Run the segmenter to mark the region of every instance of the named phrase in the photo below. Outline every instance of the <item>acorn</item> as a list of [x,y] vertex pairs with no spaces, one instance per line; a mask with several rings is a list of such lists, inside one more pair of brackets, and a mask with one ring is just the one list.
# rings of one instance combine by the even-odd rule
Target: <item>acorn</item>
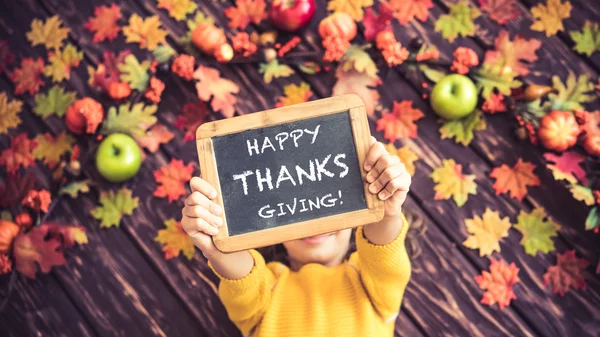
[[548,86],[535,84],[531,84],[525,89],[524,96],[525,101],[530,102],[534,101],[543,97],[553,90],[552,88]]
[[410,41],[408,45],[408,49],[412,52],[417,53],[422,47],[424,43],[424,40],[420,37],[415,37]]
[[277,37],[277,32],[275,31],[271,31],[269,32],[261,33],[259,41],[262,46],[274,45],[276,41]]
[[266,62],[268,63],[275,59],[277,56],[277,52],[272,48],[267,48],[262,52],[264,53],[263,55]]
[[69,162],[69,163],[66,168],[67,171],[74,176],[79,176],[81,172],[81,165],[79,161],[77,160],[76,160]]
[[520,140],[526,140],[528,137],[526,129],[523,127],[518,127],[517,129],[516,127],[515,133],[516,137]]
[[222,45],[216,50],[214,55],[218,62],[222,62],[224,63],[228,62],[232,59],[234,54],[233,49],[228,43]]

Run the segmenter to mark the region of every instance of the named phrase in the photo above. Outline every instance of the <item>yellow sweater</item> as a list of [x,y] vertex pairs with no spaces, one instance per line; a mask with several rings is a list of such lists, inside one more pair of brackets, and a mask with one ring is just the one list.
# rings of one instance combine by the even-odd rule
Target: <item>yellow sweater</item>
[[356,233],[357,252],[353,253],[349,260],[338,266],[329,268],[319,264],[307,264],[296,272],[277,262],[266,264],[262,256],[255,250],[250,250],[255,262],[254,267],[246,277],[238,280],[227,280],[214,271],[221,280],[219,287],[219,295],[231,319],[245,336],[264,337],[355,337],[376,337],[393,336],[395,320],[399,312],[404,292],[411,274],[411,268],[404,242],[409,225],[404,221],[400,235],[392,242],[385,245],[373,245],[365,237],[361,226]]

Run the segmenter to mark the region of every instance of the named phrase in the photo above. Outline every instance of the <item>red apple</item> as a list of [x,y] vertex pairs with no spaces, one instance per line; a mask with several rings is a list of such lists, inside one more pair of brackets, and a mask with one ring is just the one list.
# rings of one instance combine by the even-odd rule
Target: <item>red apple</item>
[[269,14],[269,18],[276,27],[287,32],[294,32],[307,25],[314,15],[316,11],[316,8],[314,0],[273,0]]

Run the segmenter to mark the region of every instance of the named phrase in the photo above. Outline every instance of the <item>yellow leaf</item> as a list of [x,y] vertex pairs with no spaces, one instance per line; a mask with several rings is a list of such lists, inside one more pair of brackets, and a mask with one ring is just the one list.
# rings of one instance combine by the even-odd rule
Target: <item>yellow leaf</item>
[[341,65],[344,72],[347,72],[353,69],[360,73],[365,73],[371,78],[375,80],[378,79],[377,72],[378,74],[378,69],[375,63],[370,56],[362,47],[355,45],[351,45],[347,50],[344,55],[340,61],[340,65]]
[[503,238],[508,236],[508,232],[511,227],[511,224],[508,217],[500,218],[498,211],[491,211],[490,209],[486,209],[482,217],[476,216],[472,219],[466,219],[465,222],[467,232],[471,234],[463,243],[465,247],[473,249],[479,249],[479,255],[482,256],[490,255],[495,251],[500,253],[500,248],[499,241]]
[[158,7],[166,9],[169,13],[169,15],[179,21],[184,20],[188,14],[193,13],[197,7],[196,3],[190,0],[158,0]]
[[276,104],[277,107],[287,106],[302,103],[308,101],[313,94],[309,85],[305,82],[301,82],[299,85],[293,84],[289,84],[283,87],[285,96],[279,98]]
[[35,139],[38,143],[38,146],[33,150],[33,154],[36,159],[44,159],[44,162],[51,168],[59,162],[61,155],[68,151],[72,150],[73,144],[75,143],[75,139],[64,131],[55,138],[49,133],[37,135]]
[[134,13],[129,20],[129,25],[123,28],[124,35],[126,36],[126,42],[139,42],[140,48],[144,48],[152,51],[152,50],[156,49],[159,43],[164,43],[167,33],[161,29],[161,24],[158,16],[153,16],[143,19],[137,14]]
[[475,175],[464,175],[462,172],[462,165],[458,164],[452,159],[443,160],[443,166],[434,170],[430,176],[436,184],[434,188],[435,193],[434,200],[446,200],[452,197],[456,204],[460,207],[466,203],[469,194],[475,195],[477,186],[475,182]]
[[536,20],[531,26],[530,28],[535,31],[544,31],[548,37],[555,35],[559,31],[565,30],[562,21],[562,20],[570,17],[572,7],[569,1],[562,3],[561,0],[548,0],[546,5],[539,4],[531,9],[531,14]]
[[415,172],[415,167],[414,162],[419,159],[416,153],[414,152],[406,145],[400,148],[396,148],[393,143],[390,143],[385,146],[385,148],[390,154],[398,156],[403,164],[404,164],[409,174],[413,176]]
[[59,17],[55,15],[44,22],[39,19],[34,19],[31,24],[31,30],[26,35],[27,38],[31,43],[33,47],[39,44],[43,44],[48,49],[52,48],[56,49],[60,48],[64,39],[66,39],[71,29],[59,27],[63,24]]
[[158,231],[158,235],[155,237],[155,241],[162,244],[166,259],[170,259],[178,256],[182,251],[189,261],[192,259],[195,253],[195,248],[193,242],[181,226],[181,223],[173,219],[169,219],[164,222],[166,228]]
[[80,50],[79,53],[74,45],[68,44],[62,51],[59,49],[54,52],[49,52],[49,65],[46,66],[44,72],[45,75],[52,78],[54,82],[60,82],[65,79],[70,80],[70,72],[72,67],[77,67],[83,58],[83,54]]
[[595,198],[591,189],[581,185],[574,184],[569,187],[569,189],[575,200],[582,201],[588,206],[593,206],[596,202]]
[[364,13],[363,8],[373,6],[373,0],[330,0],[327,8],[329,11],[346,13],[352,17],[356,21],[362,21]]
[[9,128],[17,127],[21,124],[21,120],[18,115],[21,111],[23,102],[15,99],[9,102],[6,93],[2,92],[0,95],[0,134],[6,134]]

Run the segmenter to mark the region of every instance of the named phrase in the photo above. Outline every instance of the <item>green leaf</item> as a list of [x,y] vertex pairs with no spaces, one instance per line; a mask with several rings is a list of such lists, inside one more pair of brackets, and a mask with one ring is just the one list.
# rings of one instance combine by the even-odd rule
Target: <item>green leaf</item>
[[137,59],[132,53],[125,58],[124,64],[118,64],[118,68],[121,73],[120,78],[121,81],[127,82],[132,89],[135,89],[141,92],[145,90],[148,84],[149,76],[148,72],[150,65],[150,61],[145,61],[140,64]]
[[440,80],[447,75],[445,72],[434,69],[422,63],[419,67],[420,69],[427,78],[434,83],[436,83]]
[[274,78],[287,77],[293,74],[295,72],[287,65],[280,65],[277,59],[275,59],[268,63],[261,63],[260,66],[259,72],[263,74],[265,83],[270,83]]
[[319,68],[320,68],[318,64],[314,62],[306,62],[305,64],[301,64],[297,65],[299,69],[303,72],[307,74],[312,75],[316,74],[319,70]]
[[119,106],[118,113],[116,107],[111,107],[108,111],[107,116],[103,123],[102,133],[105,134],[120,132],[129,134],[135,137],[144,137],[147,129],[156,123],[157,119],[154,115],[157,110],[157,105],[152,105],[144,107],[144,103],[137,103],[130,108],[129,104],[123,104]]
[[505,96],[510,96],[512,88],[517,88],[523,84],[519,81],[514,79],[517,74],[514,72],[503,72],[503,69],[500,65],[492,66],[488,64],[484,64],[475,75],[477,89],[482,92],[482,96],[486,99],[490,98],[492,93],[496,90]]
[[34,113],[42,118],[46,118],[51,115],[55,114],[59,117],[63,117],[67,109],[76,99],[76,92],[65,92],[64,88],[54,86],[45,94],[40,93],[35,96],[35,104]]
[[598,207],[593,207],[588,214],[587,219],[586,217],[585,228],[587,230],[592,230],[597,231],[600,225],[600,218],[598,212]]
[[115,191],[102,191],[100,195],[100,205],[90,211],[91,215],[96,219],[101,220],[100,228],[107,228],[120,225],[120,222],[123,215],[132,215],[133,211],[138,207],[139,197],[132,198],[132,191],[123,187],[115,193]]
[[75,181],[68,184],[60,189],[59,192],[60,195],[64,195],[64,194],[68,195],[72,198],[76,198],[81,193],[87,193],[91,190],[90,189],[91,180],[84,180],[80,181]]
[[378,74],[378,69],[374,62],[367,52],[364,51],[364,48],[368,47],[369,45],[362,47],[355,45],[351,45],[347,50],[340,61],[340,66],[342,66],[343,71],[347,72],[353,69],[360,73],[366,73],[369,77],[374,79],[378,79],[377,72]]
[[590,57],[595,51],[600,51],[600,29],[598,23],[593,23],[588,20],[587,19],[581,32],[577,31],[571,31],[570,34],[571,37],[575,43],[573,49],[579,53],[585,54]]
[[152,53],[154,58],[159,64],[167,63],[170,59],[175,53],[175,51],[168,45],[164,45],[160,44]]
[[483,130],[487,127],[485,121],[482,117],[482,112],[476,109],[473,113],[461,119],[444,122],[440,129],[441,138],[444,139],[454,138],[454,140],[457,144],[461,144],[465,146],[468,146],[474,137],[473,132]]
[[597,98],[594,92],[594,85],[589,81],[589,77],[586,73],[577,78],[573,73],[570,73],[565,84],[563,84],[558,76],[552,76],[553,87],[557,93],[551,93],[548,95],[549,101],[544,104],[544,108],[550,111],[558,110],[563,111],[572,111],[576,109],[584,110],[582,103],[588,103],[593,101]]
[[451,42],[453,42],[459,35],[463,37],[473,36],[475,32],[475,27],[473,20],[480,16],[480,11],[474,7],[470,7],[468,1],[462,1],[452,5],[450,5],[450,13],[442,15],[439,17],[435,24],[435,31],[440,32],[444,38]]
[[595,203],[595,197],[594,197],[592,189],[589,188],[581,185],[575,184],[571,184],[573,185],[570,185],[569,189],[575,200],[582,201],[588,206],[593,206]]
[[523,237],[520,243],[525,249],[525,252],[530,255],[535,256],[537,252],[547,253],[555,249],[552,238],[556,236],[560,226],[549,219],[547,219],[547,214],[543,208],[535,208],[532,212],[528,213],[521,211],[514,226],[515,229],[522,233]]

